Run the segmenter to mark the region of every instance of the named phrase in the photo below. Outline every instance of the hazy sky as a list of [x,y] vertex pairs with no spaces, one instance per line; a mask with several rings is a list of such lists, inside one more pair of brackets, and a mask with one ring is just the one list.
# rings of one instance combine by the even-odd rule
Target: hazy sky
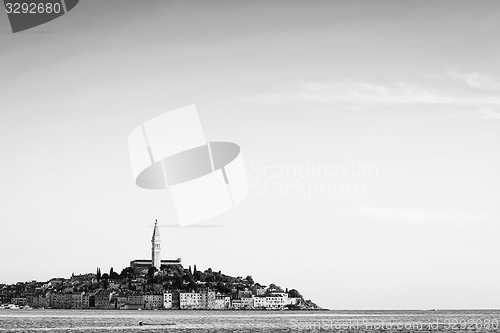
[[141,189],[134,185],[126,141],[131,130],[152,117],[183,105],[196,104],[208,139],[235,142],[241,146],[249,177],[250,195],[239,207],[206,223],[226,226],[218,228],[161,228],[164,258],[181,257],[185,266],[196,264],[199,269],[212,268],[234,276],[251,274],[257,282],[295,288],[322,306],[338,309],[499,308],[500,158],[500,2],[492,1],[113,1],[82,0],[69,14],[32,30],[11,34],[6,14],[0,11],[0,283],[32,279],[41,280],[113,267],[117,272],[137,258],[149,258],[152,226],[156,217],[162,225],[175,223],[176,215],[168,192]]

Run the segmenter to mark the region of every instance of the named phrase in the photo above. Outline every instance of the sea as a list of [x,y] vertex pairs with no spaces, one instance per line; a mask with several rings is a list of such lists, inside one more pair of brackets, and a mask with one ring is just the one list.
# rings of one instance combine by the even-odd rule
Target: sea
[[154,311],[110,310],[12,309],[0,309],[0,332],[143,332],[401,332],[500,332],[500,310],[431,310],[409,311],[248,311],[158,310]]

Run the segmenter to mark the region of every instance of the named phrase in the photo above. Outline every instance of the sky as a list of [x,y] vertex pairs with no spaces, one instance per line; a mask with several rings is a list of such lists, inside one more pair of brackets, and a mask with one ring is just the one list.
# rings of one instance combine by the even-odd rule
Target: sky
[[[321,306],[333,309],[389,309],[500,308],[500,267],[498,263],[500,222],[500,55],[500,2],[487,0],[385,1],[108,1],[82,0],[72,11],[58,19],[28,31],[12,34],[4,11],[0,15],[0,283],[47,279],[111,268],[118,272],[134,259],[149,258],[154,219],[161,224],[163,258],[181,258],[185,267],[196,264],[198,269],[211,268],[233,276],[252,275],[257,282],[296,289]],[[234,209],[205,222],[218,228],[172,228],[177,216],[168,191],[143,190],[135,185],[128,156],[127,137],[136,126],[155,116],[192,103],[197,106],[206,137],[212,141],[227,141],[239,144],[246,164],[250,192],[245,201]]]

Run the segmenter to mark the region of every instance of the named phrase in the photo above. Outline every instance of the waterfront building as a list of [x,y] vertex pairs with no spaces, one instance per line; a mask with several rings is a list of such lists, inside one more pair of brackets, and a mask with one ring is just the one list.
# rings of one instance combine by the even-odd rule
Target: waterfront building
[[267,298],[264,296],[257,296],[253,297],[253,307],[257,309],[263,309],[268,307]]
[[219,293],[218,292],[215,296],[214,309],[227,309],[231,308],[231,297],[227,295],[223,295]]
[[[30,306],[30,307],[38,307],[38,295],[34,294],[31,294],[26,296],[26,305]],[[35,306],[35,302],[37,305]]]
[[118,292],[113,290],[110,294],[109,300],[109,304],[107,308],[110,309],[117,309],[118,297],[119,293]]
[[115,299],[116,299],[115,308],[118,309],[125,309],[127,304],[128,297],[128,293],[122,291],[117,293]]
[[14,297],[11,299],[11,303],[15,305],[21,306],[25,306],[26,304],[27,298],[25,297]]
[[85,309],[89,309],[90,307],[90,295],[87,293],[83,293],[82,298],[82,308]]
[[126,308],[127,309],[135,310],[144,308],[144,296],[142,293],[136,292],[129,295],[128,294]]
[[49,306],[47,300],[47,298],[45,294],[40,294],[33,298],[33,303],[32,307],[38,307],[40,308]]
[[172,309],[172,292],[164,292],[163,295],[163,307],[166,309]]
[[146,294],[148,295],[144,295],[144,308],[149,310],[154,309],[159,309],[163,307],[163,294]]
[[46,307],[51,307],[52,305],[51,306],[52,300],[52,296],[53,292],[49,290],[45,295],[45,299]]
[[71,296],[71,308],[74,309],[82,309],[83,307],[82,300],[84,292],[78,293],[79,292],[74,292],[70,294]]
[[197,292],[182,292],[181,290],[180,295],[180,309],[200,309],[204,308],[202,303],[201,294]]
[[285,301],[285,297],[284,297],[281,295],[272,295],[270,296],[266,296],[267,308],[274,309],[278,309],[282,308],[287,304]]
[[[219,308],[216,304],[216,295],[215,291],[207,290],[203,290],[198,292],[188,292],[184,291],[178,292],[179,298],[179,309],[214,309]],[[173,292],[172,296],[168,295],[164,296],[164,299],[168,299],[165,297],[172,298],[172,304],[171,308],[175,308],[175,292]],[[225,300],[219,301],[219,303],[223,304],[219,306],[219,307],[223,308],[225,305]]]
[[202,303],[205,309],[214,309],[215,307],[215,295],[216,295],[215,291],[205,290],[207,291],[202,291],[201,294]]
[[39,303],[41,307],[50,307],[50,298],[45,295],[41,295],[39,298]]
[[61,300],[58,293],[56,292],[49,292],[48,294],[50,298],[49,299],[49,307],[54,308],[62,308]]
[[72,297],[72,293],[60,293],[58,296],[60,304],[60,307],[64,309],[71,309]]
[[175,291],[171,291],[172,295],[172,309],[180,309],[180,292],[177,290],[173,290]]
[[26,305],[33,307],[34,299],[38,297],[32,294],[28,294],[30,295],[26,295]]
[[243,297],[242,299],[241,297],[242,307],[243,308],[247,309],[251,309],[255,306],[254,305],[253,297]]
[[99,290],[94,294],[95,298],[95,308],[100,309],[106,309],[110,308],[110,303],[112,294],[111,291],[107,290]]
[[239,299],[233,299],[232,302],[232,308],[235,309],[242,309],[243,307],[242,301]]

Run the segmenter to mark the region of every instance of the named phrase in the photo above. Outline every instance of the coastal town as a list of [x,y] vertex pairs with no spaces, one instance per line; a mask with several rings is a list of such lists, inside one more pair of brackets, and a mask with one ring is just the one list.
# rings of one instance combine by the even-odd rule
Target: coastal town
[[7,285],[0,284],[0,309],[44,308],[61,309],[101,309],[146,310],[169,309],[241,310],[246,309],[278,310],[289,309],[298,310],[321,309],[311,301],[306,299],[295,289],[283,289],[274,283],[267,286],[254,282],[252,276],[240,277],[233,277],[214,271],[210,268],[202,271],[190,266],[186,269],[182,266],[180,258],[175,260],[161,260],[161,243],[158,225],[155,223],[151,244],[151,260],[138,259],[130,262],[130,266],[123,269],[118,273],[111,267],[108,273],[101,273],[100,267],[93,273],[78,275],[73,274],[70,278],[54,278],[44,282],[30,281]]

